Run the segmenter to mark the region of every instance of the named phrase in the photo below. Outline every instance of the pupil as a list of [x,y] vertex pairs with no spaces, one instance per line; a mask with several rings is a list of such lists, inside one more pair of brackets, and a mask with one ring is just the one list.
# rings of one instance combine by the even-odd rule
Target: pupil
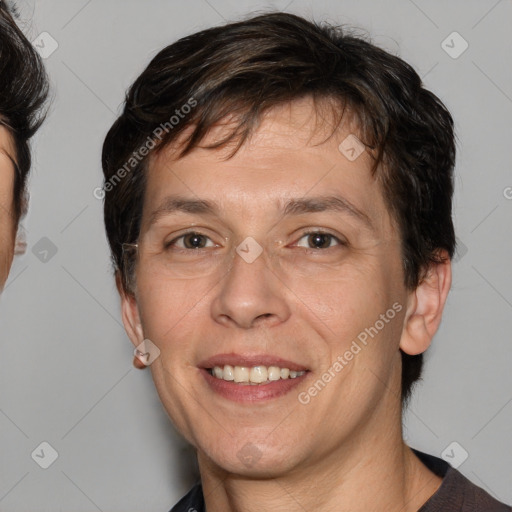
[[[190,246],[189,245],[193,248],[200,248],[202,245],[201,241],[202,235],[198,234],[192,234],[188,236],[190,237],[185,237],[185,244],[188,248]],[[188,244],[187,245],[187,241],[191,242],[191,244]]]
[[[313,234],[315,235],[311,235],[313,240],[314,245],[315,243],[315,248],[319,248],[318,245],[322,246],[326,246],[328,247],[329,243],[328,243],[330,235],[326,234]],[[327,245],[326,245],[326,241],[327,241]]]

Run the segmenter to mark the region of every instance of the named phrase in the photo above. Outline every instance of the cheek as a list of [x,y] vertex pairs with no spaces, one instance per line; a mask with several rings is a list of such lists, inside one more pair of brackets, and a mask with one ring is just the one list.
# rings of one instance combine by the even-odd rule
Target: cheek
[[6,248],[2,247],[0,251],[0,292],[1,292],[5,283],[7,279],[10,268],[12,261],[12,252],[4,250]]
[[203,280],[165,280],[149,273],[137,275],[137,288],[142,291],[137,297],[144,336],[158,345],[161,350],[174,352],[190,338],[190,333],[198,330],[201,324],[205,322],[204,302],[208,300],[208,292],[213,287]]
[[[13,208],[13,182],[14,176],[13,172],[8,171],[1,166],[2,162],[0,160],[0,291],[3,286],[7,278],[14,254],[15,236],[15,228],[12,214]],[[5,158],[3,155],[1,158]]]
[[15,239],[13,233],[13,227],[11,223],[7,223],[5,219],[1,219],[0,222],[0,290],[2,289],[7,277],[13,260]]
[[[343,387],[349,397],[374,395],[382,385],[378,379],[387,381],[394,370],[397,357],[405,305],[399,264],[392,257],[388,263],[385,257],[376,257],[363,264],[347,265],[332,275],[329,281],[316,282],[309,280],[297,280],[289,286],[300,300],[296,300],[296,317],[315,332],[322,363],[322,372],[334,373],[336,384],[330,387],[333,400],[337,400],[338,389]],[[337,368],[332,367],[337,361]]]
[[293,291],[291,298],[302,311],[302,315],[307,315],[314,323],[324,327],[330,333],[329,338],[337,338],[346,339],[357,335],[359,331],[377,320],[380,314],[385,312],[397,298],[398,294],[394,287],[387,281],[393,281],[387,277],[388,271],[377,265],[368,263],[364,265],[348,264],[331,273],[329,279],[318,280],[310,279],[293,279],[287,282],[289,289]]

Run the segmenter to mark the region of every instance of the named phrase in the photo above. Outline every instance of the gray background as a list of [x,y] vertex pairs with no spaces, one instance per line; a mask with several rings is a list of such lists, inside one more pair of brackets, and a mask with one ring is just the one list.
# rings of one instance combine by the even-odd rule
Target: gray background
[[[512,104],[511,32],[512,4],[510,0],[261,1],[211,0],[166,1],[76,0],[19,1],[23,28],[33,41],[45,30],[58,42],[58,49],[45,60],[55,91],[49,119],[34,141],[35,159],[31,183],[31,209],[24,223],[28,244],[27,254],[16,258],[0,306],[1,355],[0,360],[0,511],[167,511],[191,484],[190,453],[173,429],[156,395],[149,373],[132,368],[132,347],[122,327],[102,221],[102,204],[92,193],[101,184],[100,149],[105,133],[119,111],[125,90],[158,50],[182,36],[259,9],[275,8],[368,29],[376,43],[403,57],[415,67],[428,86],[446,103],[456,119],[459,147],[456,175],[455,222],[461,249],[454,267],[454,281],[442,325],[427,356],[426,371],[405,418],[405,437],[412,446],[439,456],[456,440],[455,458],[467,451],[469,456],[459,470],[499,499],[512,503],[512,380],[511,363],[512,299],[511,246],[512,182],[510,147]],[[41,469],[30,455],[45,440],[60,455],[48,469]],[[455,60],[440,45],[455,30],[469,43],[469,48]]]

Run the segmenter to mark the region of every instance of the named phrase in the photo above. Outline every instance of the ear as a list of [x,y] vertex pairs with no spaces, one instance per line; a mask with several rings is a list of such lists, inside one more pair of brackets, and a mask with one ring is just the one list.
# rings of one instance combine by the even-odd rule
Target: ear
[[407,311],[404,321],[404,327],[400,342],[400,348],[409,355],[415,355],[425,352],[428,348],[441,322],[442,314],[451,284],[452,277],[450,257],[445,250],[439,252],[440,262],[431,264],[425,276],[416,289],[410,292],[408,299]]
[[122,279],[120,273],[116,271],[116,284],[121,300],[121,306],[122,320],[126,331],[130,339],[136,348],[144,340],[144,336],[137,304],[136,298],[134,294],[125,290],[122,283]]

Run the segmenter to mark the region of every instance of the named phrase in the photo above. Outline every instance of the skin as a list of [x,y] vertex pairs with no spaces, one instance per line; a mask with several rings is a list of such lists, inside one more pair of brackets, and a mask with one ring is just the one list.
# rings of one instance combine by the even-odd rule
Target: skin
[[[317,124],[312,101],[306,99],[270,110],[252,137],[231,160],[225,160],[232,147],[210,150],[199,147],[178,161],[173,147],[167,148],[150,163],[141,230],[135,294],[121,292],[123,322],[135,346],[147,337],[162,351],[150,368],[161,401],[178,429],[196,448],[208,512],[277,510],[372,511],[416,511],[438,488],[442,480],[429,471],[403,442],[401,426],[400,384],[401,364],[399,348],[412,355],[426,351],[437,329],[451,281],[450,261],[434,266],[416,290],[405,289],[398,233],[385,205],[380,186],[370,174],[371,157],[366,152],[351,163],[337,148],[349,133],[357,134],[357,125],[347,117],[333,136],[327,122]],[[238,404],[214,393],[199,373],[198,363],[218,353],[270,353],[302,364],[310,370],[302,384],[284,396],[258,403]],[[298,402],[298,393],[305,391],[349,348],[353,340],[397,302],[404,307],[306,406]],[[369,218],[369,224],[346,212],[324,211],[284,217],[277,206],[280,200],[335,194],[342,196]],[[178,212],[162,215],[152,224],[153,212],[173,193],[218,202],[219,217]],[[204,254],[217,246],[217,257],[178,255],[163,246],[192,226],[209,238]],[[263,247],[263,253],[249,265],[234,249],[249,235]],[[344,246],[330,238],[320,250],[302,233],[308,228],[325,230],[348,243]],[[238,456],[248,441],[260,458],[249,468]],[[219,126],[209,132],[205,145],[222,137],[227,126]]]
[[5,127],[0,126],[0,291],[2,290],[7,278],[12,262],[14,254],[15,238],[15,231],[13,213],[13,194],[15,170],[13,162],[15,153],[11,136]]

